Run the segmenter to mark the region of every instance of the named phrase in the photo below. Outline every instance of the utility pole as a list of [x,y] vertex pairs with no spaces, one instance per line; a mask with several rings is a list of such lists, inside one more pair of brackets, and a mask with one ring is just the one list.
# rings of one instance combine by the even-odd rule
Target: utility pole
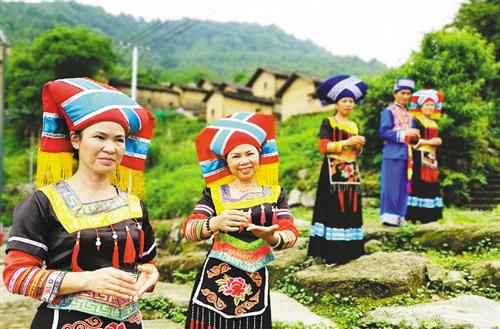
[[[3,161],[4,157],[4,147],[3,149],[4,141],[4,119],[5,97],[5,66],[8,44],[8,42],[3,30],[0,29],[0,194],[3,193],[4,189],[3,173],[4,165]],[[0,210],[3,206],[0,199]]]
[[[0,195],[3,193],[4,189],[3,173],[4,167],[4,151],[3,147],[4,143],[4,125],[5,91],[5,65],[7,53],[8,43],[7,39],[2,29],[0,29]],[[3,228],[3,222],[0,221],[0,244],[2,244],[4,235]],[[2,202],[2,198],[0,196],[0,211],[3,211],[4,206]]]
[[134,101],[136,100],[137,90],[137,76],[138,56],[138,48],[135,44],[132,49],[132,67],[131,88],[131,97]]

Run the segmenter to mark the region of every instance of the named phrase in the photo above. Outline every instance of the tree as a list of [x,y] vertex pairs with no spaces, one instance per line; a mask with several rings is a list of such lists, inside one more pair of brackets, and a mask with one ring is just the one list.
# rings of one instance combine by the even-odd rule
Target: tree
[[56,27],[40,35],[27,51],[21,48],[13,49],[7,73],[7,97],[9,125],[15,129],[22,141],[26,142],[28,137],[37,135],[40,129],[42,113],[41,92],[44,82],[60,78],[79,77],[85,76],[100,79],[115,65],[116,57],[112,47],[112,40],[84,28]]
[[378,135],[381,111],[392,99],[392,86],[397,75],[412,77],[416,82],[417,88],[431,88],[443,91],[445,98],[442,118],[439,123],[440,131],[444,144],[439,150],[440,168],[447,173],[460,172],[462,176],[448,175],[460,179],[480,176],[486,167],[492,168],[498,164],[498,153],[492,145],[494,141],[494,133],[490,127],[494,127],[495,99],[488,98],[488,86],[497,76],[499,64],[495,62],[493,47],[475,31],[469,29],[463,30],[449,29],[429,33],[425,35],[418,52],[413,53],[407,63],[399,68],[388,72],[380,77],[367,80],[369,88],[365,103],[356,114],[361,124],[362,130],[368,141],[363,154],[365,169],[377,170],[380,162],[382,143]]
[[454,23],[455,26],[459,28],[471,27],[475,29],[486,39],[496,47],[496,56],[497,62],[500,58],[500,22],[499,18],[500,10],[500,0],[470,0],[463,4],[462,4],[456,17]]

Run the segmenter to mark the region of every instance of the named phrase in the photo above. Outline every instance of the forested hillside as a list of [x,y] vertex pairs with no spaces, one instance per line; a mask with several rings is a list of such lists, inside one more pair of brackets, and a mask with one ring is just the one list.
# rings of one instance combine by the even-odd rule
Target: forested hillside
[[[32,3],[4,3],[0,7],[5,32],[13,46],[29,45],[31,41],[43,32],[57,25],[74,26],[84,26],[112,38],[120,55],[119,60],[123,63],[129,63],[129,51],[119,47],[120,42],[135,41],[139,46],[149,47],[150,51],[141,52],[141,63],[157,66],[174,71],[189,68],[203,68],[215,78],[232,80],[237,74],[248,76],[259,66],[267,66],[287,71],[298,71],[322,77],[333,73],[346,72],[359,75],[376,75],[382,73],[388,68],[376,59],[366,62],[355,56],[336,56],[310,41],[302,41],[275,26],[262,26],[257,24],[239,23],[224,23],[183,19],[176,21],[170,21],[160,25],[158,21],[149,22],[124,15],[116,16],[106,13],[102,8],[79,4],[74,2]],[[146,34],[139,34],[146,28],[154,32]]]

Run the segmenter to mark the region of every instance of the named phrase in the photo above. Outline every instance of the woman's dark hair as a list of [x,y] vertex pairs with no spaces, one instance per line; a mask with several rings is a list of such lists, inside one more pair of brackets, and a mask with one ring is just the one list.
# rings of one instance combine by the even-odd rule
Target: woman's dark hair
[[[79,156],[78,151],[77,149],[73,148],[73,158],[77,160],[79,160]],[[78,131],[74,131],[75,136],[80,139],[81,139],[82,131],[83,130],[76,130]]]

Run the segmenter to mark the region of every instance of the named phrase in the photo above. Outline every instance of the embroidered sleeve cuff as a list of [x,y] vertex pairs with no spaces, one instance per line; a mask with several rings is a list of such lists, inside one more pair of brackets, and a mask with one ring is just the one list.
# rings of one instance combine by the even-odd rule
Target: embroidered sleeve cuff
[[35,266],[29,266],[27,267],[22,267],[17,270],[11,278],[7,287],[10,293],[22,295],[40,300],[44,302],[51,303],[56,299],[63,279],[66,272],[58,271],[45,270]]
[[290,248],[294,246],[297,240],[297,238],[293,231],[289,230],[282,230],[284,231],[279,231],[277,232],[280,237],[280,243],[275,247],[273,246],[274,249],[283,249]]
[[184,235],[187,240],[192,241],[201,241],[202,239],[201,235],[202,235],[203,226],[205,225],[205,219],[191,219],[186,225]]
[[47,282],[44,288],[43,293],[41,300],[46,302],[50,304],[55,304],[58,296],[60,287],[66,273],[61,271],[51,271],[48,277]]

